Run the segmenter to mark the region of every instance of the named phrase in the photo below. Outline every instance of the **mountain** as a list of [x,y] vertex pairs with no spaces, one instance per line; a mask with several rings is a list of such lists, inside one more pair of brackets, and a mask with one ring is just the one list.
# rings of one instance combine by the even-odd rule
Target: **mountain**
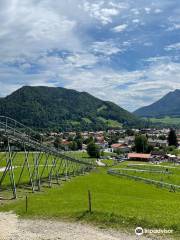
[[139,119],[132,114],[111,102],[101,100],[85,92],[80,92],[73,90],[58,87],[58,88],[39,86],[41,87],[35,87],[25,86],[14,92],[9,96],[0,99],[0,115],[4,115],[12,118],[34,128],[47,128],[65,131],[78,130],[98,130],[110,128],[117,128],[123,125],[129,126],[133,126],[139,123]]
[[135,114],[142,117],[163,117],[167,116],[174,117],[180,117],[180,90],[176,90],[172,92],[170,92],[162,98],[156,102],[148,106],[140,108],[133,113]]

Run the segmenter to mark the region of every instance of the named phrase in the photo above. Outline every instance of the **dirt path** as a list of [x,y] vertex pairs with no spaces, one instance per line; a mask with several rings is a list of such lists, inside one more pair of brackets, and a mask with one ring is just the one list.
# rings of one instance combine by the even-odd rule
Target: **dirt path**
[[15,214],[9,213],[0,213],[0,240],[138,240],[149,240],[155,238],[144,238],[146,237],[137,238],[135,235],[133,236],[125,233],[117,232],[110,230],[103,230],[93,227],[79,223],[70,223],[57,221],[45,220],[27,220],[19,219]]

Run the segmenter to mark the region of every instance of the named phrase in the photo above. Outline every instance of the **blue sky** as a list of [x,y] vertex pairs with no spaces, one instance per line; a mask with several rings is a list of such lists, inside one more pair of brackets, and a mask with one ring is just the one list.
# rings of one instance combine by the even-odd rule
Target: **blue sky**
[[36,85],[59,86],[88,92],[104,100],[110,100],[131,111],[154,102],[168,92],[180,87],[180,0],[174,0],[112,0],[108,1],[103,0],[18,0],[0,0],[0,97],[4,96],[24,85]]

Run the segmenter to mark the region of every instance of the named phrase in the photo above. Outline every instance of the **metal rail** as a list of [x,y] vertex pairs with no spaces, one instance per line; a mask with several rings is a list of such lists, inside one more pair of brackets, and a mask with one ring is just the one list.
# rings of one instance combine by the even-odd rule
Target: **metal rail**
[[159,187],[164,188],[166,188],[170,190],[175,192],[176,190],[179,191],[180,191],[180,186],[178,185],[173,184],[161,181],[158,181],[151,179],[141,177],[132,175],[122,172],[121,173],[121,169],[110,169],[106,172],[111,175],[118,176],[126,177],[130,179],[133,179],[139,181],[143,181],[143,182],[148,184],[152,184]]
[[[51,187],[54,179],[58,185],[60,180],[65,178],[66,179],[70,176],[74,176],[88,171],[94,167],[93,162],[75,158],[68,156],[52,147],[45,144],[40,140],[39,141],[35,138],[39,133],[29,128],[13,119],[4,116],[0,116],[0,133],[6,140],[6,146],[4,150],[4,154],[1,153],[0,162],[0,166],[4,165],[4,169],[0,173],[0,190],[11,186],[14,198],[18,197],[17,196],[17,186],[24,184],[28,184],[31,188],[33,192],[37,190],[40,191],[43,182],[47,182],[50,188]],[[21,160],[19,166],[20,153],[12,147],[18,143],[23,149],[23,151],[21,154]],[[23,174],[25,174],[25,178],[23,178]],[[9,175],[9,180],[6,179]]]

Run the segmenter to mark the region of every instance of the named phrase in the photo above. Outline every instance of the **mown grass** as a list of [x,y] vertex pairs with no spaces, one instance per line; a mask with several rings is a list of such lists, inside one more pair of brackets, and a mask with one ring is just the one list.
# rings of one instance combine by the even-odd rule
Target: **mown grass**
[[180,125],[180,117],[173,117],[165,116],[167,117],[159,118],[149,118],[150,121],[154,123],[161,123],[169,125],[173,125],[171,124],[176,125]]
[[116,164],[116,161],[112,159],[104,159],[100,161],[105,164],[107,165],[105,166],[112,166]]
[[[28,213],[25,212],[25,199],[19,199],[13,202],[6,203],[0,206],[0,211],[8,211],[12,210],[21,216],[26,217],[59,218],[81,220],[98,224],[104,226],[120,228],[126,227],[133,228],[139,225],[146,228],[162,228],[173,229],[176,233],[180,233],[180,220],[179,216],[180,208],[180,194],[168,192],[167,190],[160,189],[153,186],[127,179],[111,176],[106,173],[107,168],[104,168],[95,170],[89,174],[73,178],[72,180],[64,183],[59,188],[46,189],[46,191],[38,194],[29,195],[28,208]],[[92,214],[87,213],[88,207],[87,193],[88,189],[91,191],[92,197]]]
[[[23,190],[18,190],[19,198],[13,201],[0,201],[0,211],[13,211],[22,217],[33,218],[54,218],[77,221],[83,221],[101,226],[102,227],[114,227],[119,229],[124,228],[133,230],[136,226],[141,226],[145,228],[150,228],[173,229],[175,235],[179,236],[180,232],[180,220],[179,216],[180,208],[180,192],[170,192],[166,189],[161,189],[151,185],[129,179],[112,176],[107,174],[108,167],[96,168],[90,173],[83,176],[78,176],[66,181],[61,181],[60,185],[54,185],[54,188],[43,187],[40,192],[33,194],[28,193],[28,212],[25,211],[25,195],[28,192]],[[92,214],[88,213],[88,198],[87,191],[91,190],[92,200]],[[87,158],[86,153],[79,153],[72,153],[84,159]],[[133,162],[129,162],[127,163],[121,163],[119,167],[124,166]]]
[[98,117],[99,120],[105,123],[110,127],[114,128],[118,127],[116,128],[122,128],[122,124],[115,120],[107,119],[106,119],[102,117]]
[[[15,184],[20,183],[21,184],[20,185],[24,184],[28,184],[30,181],[30,176],[34,177],[36,173],[36,170],[34,166],[39,153],[36,153],[30,152],[28,156],[28,164],[26,162],[24,168],[22,175],[21,175],[21,173],[25,159],[25,154],[20,152],[18,152],[12,160],[13,169],[14,175]],[[46,156],[43,154],[41,154],[39,160],[38,175],[43,179],[48,179],[49,174],[54,163],[54,159],[53,156],[49,156],[47,160]],[[58,159],[57,164],[55,168],[53,168],[52,175],[57,172],[61,175],[62,174],[64,173],[66,165],[65,164],[65,160],[59,160]],[[0,153],[0,168],[5,168],[5,167],[7,163],[5,162],[9,160],[9,159],[7,154],[7,157],[5,153]],[[4,189],[11,184],[10,177],[8,172],[5,177],[2,183],[1,188]],[[74,169],[72,164],[68,169],[68,172],[73,173]],[[77,167],[76,165],[76,170],[79,170],[81,166],[79,164]],[[3,175],[3,171],[0,171],[0,179]],[[46,162],[46,159],[47,161],[47,165],[45,168],[44,166]],[[19,182],[19,180],[20,174],[21,176],[20,182]],[[28,169],[28,165],[29,163],[29,171]]]
[[[161,165],[157,165],[145,164],[144,165],[140,164],[130,164],[126,162],[118,166],[119,171],[127,174],[131,176],[131,175],[154,180],[172,184],[179,185],[180,187],[180,166],[164,165],[166,166]],[[141,170],[145,170],[145,172],[141,172]]]

